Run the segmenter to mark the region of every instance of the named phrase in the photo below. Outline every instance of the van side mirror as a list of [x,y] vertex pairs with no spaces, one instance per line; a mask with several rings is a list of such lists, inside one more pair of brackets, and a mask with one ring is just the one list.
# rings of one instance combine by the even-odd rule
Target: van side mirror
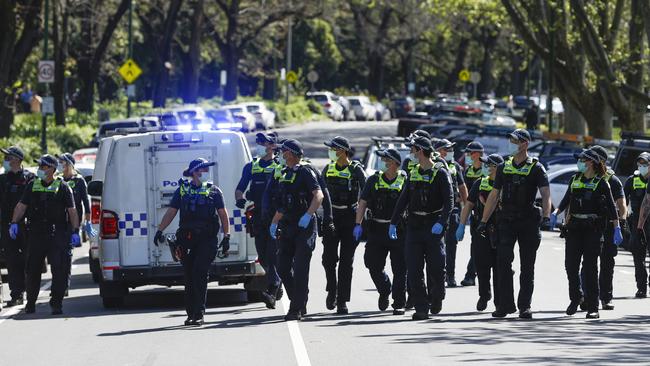
[[103,191],[103,182],[101,181],[91,181],[88,185],[88,194],[92,196],[101,196]]

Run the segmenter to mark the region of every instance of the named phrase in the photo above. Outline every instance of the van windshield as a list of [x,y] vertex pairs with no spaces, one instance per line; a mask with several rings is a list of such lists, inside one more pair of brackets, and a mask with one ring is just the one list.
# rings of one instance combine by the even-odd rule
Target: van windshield
[[115,131],[116,129],[127,128],[135,128],[139,127],[139,126],[138,122],[132,121],[126,121],[122,122],[117,122],[113,123],[113,122],[101,125],[99,128],[99,135],[102,136],[106,135],[109,132]]

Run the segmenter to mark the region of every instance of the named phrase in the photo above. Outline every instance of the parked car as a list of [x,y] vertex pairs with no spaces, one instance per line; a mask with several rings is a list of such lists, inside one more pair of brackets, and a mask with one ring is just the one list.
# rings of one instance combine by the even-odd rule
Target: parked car
[[226,129],[231,130],[238,131],[242,130],[243,123],[237,119],[230,110],[221,108],[223,109],[210,109],[206,110],[206,114],[213,120],[216,128],[219,129]]
[[376,113],[376,115],[375,119],[379,121],[387,121],[391,119],[391,114],[390,109],[389,109],[380,102],[375,102],[373,105],[375,109]]
[[343,110],[343,114],[344,120],[349,121],[356,121],[356,116],[350,102],[346,97],[335,95],[335,100],[342,106]]
[[207,118],[206,110],[203,107],[194,105],[184,105],[182,106],[173,108],[171,112],[175,115],[180,125],[181,124],[191,124],[192,120],[196,119]]
[[363,120],[367,121],[372,120],[376,120],[376,113],[375,109],[373,105],[370,101],[368,97],[364,96],[353,96],[348,98],[354,111],[357,120]]
[[333,93],[329,92],[308,92],[306,95],[306,99],[312,99],[319,103],[323,108],[328,116],[335,121],[342,121],[344,118],[344,111],[342,106],[336,101],[336,97]]
[[637,169],[636,160],[641,152],[650,152],[650,136],[646,136],[642,134],[627,132],[621,132],[621,138],[620,145],[616,153],[616,155],[612,164],[612,168],[621,181],[625,181]]
[[262,102],[248,102],[240,104],[246,107],[246,110],[255,117],[256,124],[256,128],[265,130],[275,127],[276,114],[266,106],[266,104]]
[[77,164],[81,163],[82,164],[90,164],[94,165],[96,157],[97,152],[98,148],[84,148],[82,149],[75,150],[72,154]]
[[[570,183],[573,176],[578,172],[577,165],[574,163],[573,165],[547,172],[551,196],[552,210],[558,207]],[[557,217],[559,222],[563,221],[564,213]],[[541,201],[541,196],[538,191],[537,196],[537,200]]]
[[223,109],[227,109],[232,113],[236,120],[238,122],[242,123],[242,132],[251,132],[255,130],[256,125],[256,121],[255,117],[252,113],[248,112],[245,106],[236,104],[237,105],[228,105],[223,107]]
[[406,146],[407,139],[402,137],[386,136],[376,136],[372,137],[372,141],[366,149],[364,157],[362,161],[367,175],[372,175],[380,168],[379,165],[380,158],[376,155],[376,151],[383,149],[392,148],[397,150],[400,154],[403,160],[410,154],[410,147]]
[[135,129],[140,128],[155,127],[159,125],[158,119],[154,117],[133,117],[133,118],[113,120],[106,121],[100,123],[97,131],[90,143],[90,146],[97,147],[100,140],[119,129]]
[[391,98],[390,105],[391,114],[397,118],[405,117],[408,113],[416,111],[415,110],[416,105],[414,99],[408,96],[403,97],[397,97]]

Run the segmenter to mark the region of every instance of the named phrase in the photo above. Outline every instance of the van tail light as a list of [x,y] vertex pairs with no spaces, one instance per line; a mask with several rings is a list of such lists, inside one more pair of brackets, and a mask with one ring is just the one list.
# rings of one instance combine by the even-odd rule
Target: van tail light
[[407,112],[409,112],[411,109],[410,105],[406,104],[408,105],[405,105],[404,110]]
[[99,200],[97,199],[92,199],[91,202],[91,223],[94,224],[99,224],[100,222],[101,210],[101,205]]
[[118,215],[114,212],[106,210],[101,210],[100,231],[100,237],[103,239],[114,239],[118,238],[119,232],[118,221]]
[[330,108],[331,106],[332,105],[328,102],[329,103],[325,103],[324,106],[326,108]]

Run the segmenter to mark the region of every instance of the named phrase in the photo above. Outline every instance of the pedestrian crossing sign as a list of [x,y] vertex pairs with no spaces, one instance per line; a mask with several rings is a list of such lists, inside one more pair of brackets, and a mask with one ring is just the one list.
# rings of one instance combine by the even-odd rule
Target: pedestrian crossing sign
[[142,70],[133,59],[128,59],[118,70],[119,73],[128,84],[132,84],[142,73]]

